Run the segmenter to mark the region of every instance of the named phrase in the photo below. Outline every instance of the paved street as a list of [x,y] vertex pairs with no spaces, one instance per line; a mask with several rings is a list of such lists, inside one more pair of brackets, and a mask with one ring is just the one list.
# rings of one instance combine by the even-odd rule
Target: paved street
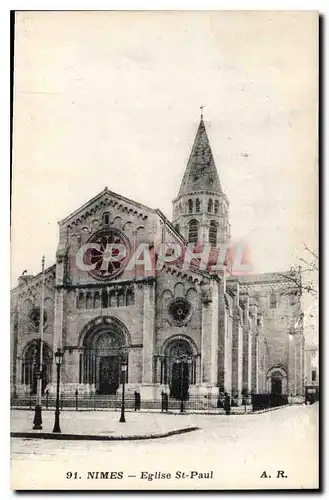
[[[170,489],[249,488],[306,488],[317,487],[318,454],[317,434],[318,430],[318,405],[288,407],[257,415],[158,415],[128,413],[126,418],[139,418],[148,426],[152,420],[180,419],[183,425],[198,425],[200,430],[186,434],[148,441],[89,442],[32,440],[12,438],[12,486],[18,488],[38,488],[89,489],[166,488]],[[97,477],[96,471],[123,472],[123,479],[104,479]],[[161,472],[171,475],[170,479],[148,479],[147,473]],[[276,478],[278,470],[284,471],[283,477]],[[67,472],[72,472],[73,478],[67,479]]]
[[[180,419],[180,415],[145,413],[126,411],[126,423],[119,423],[120,415],[120,411],[61,411],[60,422],[61,430],[63,434],[78,434],[82,436],[89,435],[116,437],[133,436],[147,436],[175,431],[179,429],[185,429],[192,426],[189,424],[190,416],[184,414]],[[18,410],[11,410],[11,432],[32,432],[34,414],[34,411]],[[54,411],[48,411],[42,412],[43,429],[38,431],[33,432],[38,434],[47,433],[52,433],[54,422]]]

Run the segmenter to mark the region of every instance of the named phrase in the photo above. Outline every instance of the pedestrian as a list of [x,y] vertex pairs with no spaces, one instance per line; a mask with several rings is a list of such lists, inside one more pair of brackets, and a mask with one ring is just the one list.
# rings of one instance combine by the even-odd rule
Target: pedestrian
[[223,404],[220,395],[217,400],[217,408],[223,408]]
[[165,393],[165,411],[168,411],[168,405],[169,407],[168,403],[169,397],[168,399],[168,395],[169,394]]
[[225,392],[224,404],[224,408],[226,415],[230,415],[231,407],[230,398],[228,394],[226,393]]
[[138,410],[140,410],[141,400],[140,393],[136,391],[134,392],[135,400],[135,411]]

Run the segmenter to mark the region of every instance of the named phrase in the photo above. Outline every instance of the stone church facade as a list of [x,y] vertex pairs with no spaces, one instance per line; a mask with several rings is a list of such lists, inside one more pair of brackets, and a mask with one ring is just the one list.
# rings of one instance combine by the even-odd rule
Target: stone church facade
[[[229,393],[241,402],[242,394],[265,393],[286,394],[292,401],[303,397],[304,343],[300,289],[287,273],[235,276],[226,260],[222,272],[212,272],[210,265],[202,266],[198,257],[193,258],[192,265],[183,267],[181,258],[170,260],[170,250],[162,261],[158,256],[167,243],[174,243],[186,253],[188,244],[200,248],[207,242],[213,249],[230,242],[229,201],[222,189],[202,117],[178,195],[173,202],[173,221],[169,221],[159,209],[153,209],[106,189],[59,223],[59,239],[55,263],[44,272],[43,390],[55,391],[54,353],[59,346],[64,350],[61,390],[65,393],[112,395],[121,392],[120,373],[122,359],[127,360],[126,387],[129,394],[138,389],[143,399],[159,399],[162,391],[177,399],[184,395]],[[40,350],[40,308],[42,292],[42,273],[35,276],[24,273],[11,293],[11,392],[19,397],[36,391],[35,369]]]

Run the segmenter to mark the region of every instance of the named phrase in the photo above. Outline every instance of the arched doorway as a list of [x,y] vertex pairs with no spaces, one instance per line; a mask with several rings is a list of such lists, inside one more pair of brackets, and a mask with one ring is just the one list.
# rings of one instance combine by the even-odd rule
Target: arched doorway
[[170,396],[179,400],[188,400],[189,386],[196,383],[196,357],[192,347],[188,340],[183,338],[177,338],[179,339],[174,339],[165,347],[164,370],[164,383],[169,385],[170,392]]
[[271,381],[271,393],[275,395],[281,395],[282,393],[282,376],[280,372],[276,372],[272,374]]
[[[40,349],[41,343],[40,339],[35,339],[28,343],[24,351],[23,355],[21,375],[21,383],[25,386],[29,386],[30,394],[36,394],[37,388],[37,379],[35,374],[38,369],[39,371],[40,357]],[[42,393],[44,393],[46,387],[51,381],[53,358],[52,350],[50,348],[45,342],[43,342],[42,363]]]
[[[126,349],[128,346],[124,324],[113,318],[102,318],[91,323],[83,339],[83,353],[80,357],[80,366],[81,382],[85,384],[89,384],[93,386],[97,394],[109,395],[116,394],[120,384],[120,379],[122,356],[126,354]],[[128,372],[126,372],[126,383],[128,380]]]
[[268,371],[267,378],[267,388],[268,392],[275,396],[279,396],[287,394],[287,375],[285,371],[282,367],[273,367]]

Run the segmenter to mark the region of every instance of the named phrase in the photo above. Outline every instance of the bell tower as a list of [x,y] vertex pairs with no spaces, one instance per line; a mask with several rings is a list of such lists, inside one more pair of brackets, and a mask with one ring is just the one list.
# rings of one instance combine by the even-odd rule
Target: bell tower
[[177,197],[173,201],[173,223],[176,229],[189,243],[208,243],[215,245],[222,243],[228,243],[230,239],[230,226],[228,220],[229,201],[222,189],[209,141],[202,113],[200,121],[192,149]]

